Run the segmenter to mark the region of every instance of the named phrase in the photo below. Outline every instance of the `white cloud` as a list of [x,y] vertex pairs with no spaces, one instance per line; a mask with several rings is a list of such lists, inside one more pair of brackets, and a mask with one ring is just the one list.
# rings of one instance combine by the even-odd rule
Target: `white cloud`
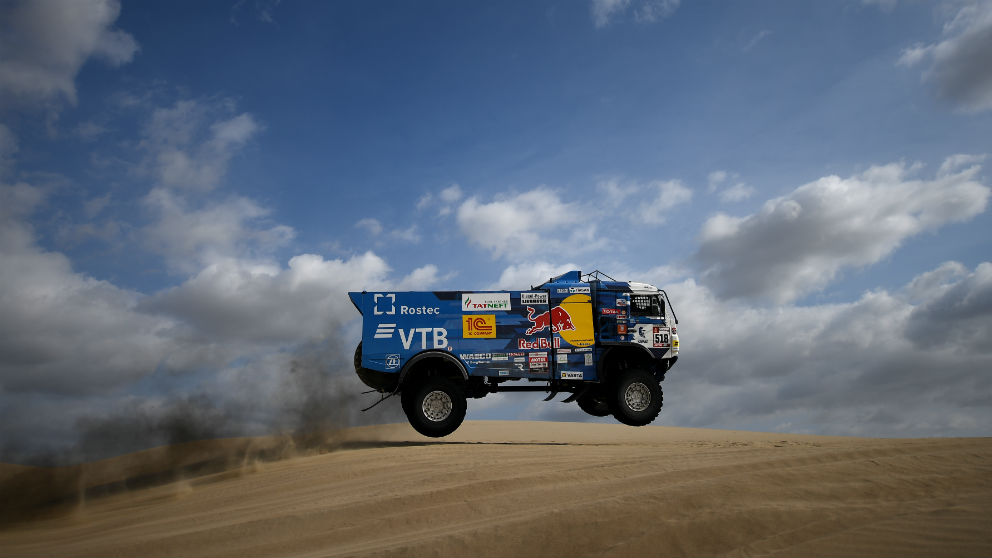
[[634,221],[641,224],[656,225],[664,223],[667,212],[676,206],[690,201],[692,197],[692,191],[684,186],[680,180],[637,182],[639,181],[626,181],[616,178],[599,181],[597,188],[603,193],[603,203],[614,208],[633,204],[635,208],[631,215]]
[[977,165],[986,159],[988,155],[982,154],[955,154],[945,159],[938,171],[938,176],[946,176],[958,171],[964,167]]
[[755,189],[742,182],[738,182],[720,192],[719,196],[722,202],[736,202],[745,200],[751,197],[755,193]]
[[439,196],[442,201],[449,204],[456,202],[462,198],[463,192],[458,184],[453,184],[440,192]]
[[897,63],[908,67],[930,61],[923,74],[924,79],[935,83],[938,97],[954,104],[967,111],[974,112],[992,109],[992,2],[978,1],[958,4],[960,7],[943,27],[943,41],[927,44],[918,44],[904,50]]
[[319,255],[303,254],[291,258],[286,269],[277,265],[230,259],[208,265],[183,284],[154,295],[142,304],[142,308],[151,312],[169,315],[193,327],[196,334],[215,341],[284,344],[293,344],[326,337],[355,315],[346,294],[348,290],[376,289],[387,285],[388,266],[383,259],[371,252],[347,259],[325,260]]
[[161,186],[178,189],[206,191],[215,188],[225,176],[230,159],[262,128],[250,114],[244,113],[228,118],[219,115],[226,108],[190,100],[176,102],[172,107],[155,109],[143,131],[144,138],[141,144],[148,154],[150,160],[147,164]]
[[383,227],[380,221],[374,218],[364,218],[356,222],[355,227],[365,229],[371,236],[377,236],[381,234],[383,230]]
[[690,202],[693,192],[676,179],[670,181],[653,181],[640,186],[638,190],[643,193],[645,197],[639,198],[637,216],[642,223],[656,225],[664,223],[667,212],[675,206]]
[[591,9],[593,20],[596,27],[603,27],[609,24],[612,18],[626,10],[630,4],[630,0],[592,0]]
[[113,0],[17,0],[0,5],[0,50],[4,53],[0,60],[0,95],[6,94],[30,102],[63,98],[74,104],[76,99],[74,79],[86,60],[94,56],[116,66],[129,62],[138,50],[138,44],[130,34],[112,27],[120,12],[120,2]]
[[892,253],[904,240],[923,231],[934,230],[948,223],[964,221],[984,211],[991,190],[976,181],[977,165],[956,173],[939,173],[934,180],[912,179],[904,164],[891,164],[871,168],[862,174],[846,178],[828,176],[798,188],[789,195],[767,201],[759,212],[741,218],[718,214],[706,221],[702,229],[695,259],[702,273],[702,280],[722,297],[760,296],[781,302],[789,301],[826,286],[842,268],[869,265]]
[[724,202],[733,202],[742,201],[751,197],[755,192],[754,188],[741,181],[738,174],[720,170],[711,172],[708,176],[708,191],[711,193],[715,192],[729,180],[734,180],[733,184],[721,190],[719,194],[720,200]]
[[681,0],[592,0],[590,8],[593,22],[598,29],[606,26],[633,8],[633,14],[634,20],[640,23],[654,23],[671,16],[678,8]]
[[144,315],[135,308],[142,295],[74,272],[67,258],[59,253],[45,251],[36,245],[33,231],[24,219],[45,199],[40,189],[24,184],[14,186],[0,186],[0,257],[5,262],[0,268],[0,382],[0,392],[42,390],[55,393],[99,390],[133,380],[154,369],[167,357],[169,341],[161,336],[173,323]]
[[541,261],[535,261],[526,263],[512,264],[505,268],[496,282],[488,288],[495,289],[524,290],[543,283],[553,277],[572,270],[581,269],[576,264],[568,263],[557,264]]
[[710,193],[715,192],[717,188],[725,182],[729,176],[728,172],[721,170],[717,170],[709,173],[708,178],[708,190]]
[[[972,271],[951,261],[912,280],[906,287],[895,292],[873,291],[850,303],[798,306],[754,307],[740,300],[726,301],[692,279],[670,284],[655,283],[667,291],[679,317],[680,358],[663,383],[666,399],[658,424],[697,427],[872,436],[986,436],[992,415],[992,376],[986,373],[992,363],[992,263],[982,263]],[[525,409],[533,419],[592,420],[575,406],[545,403]],[[645,279],[646,273],[635,273],[631,279]]]
[[162,188],[155,188],[145,197],[144,204],[156,219],[143,230],[147,248],[163,255],[171,269],[185,273],[194,272],[219,261],[235,259],[266,260],[277,249],[285,246],[296,234],[291,227],[266,222],[269,211],[247,198],[232,196],[221,202],[194,208],[184,197]]
[[436,208],[438,216],[445,216],[452,212],[454,204],[463,198],[463,192],[461,188],[458,184],[452,184],[436,194],[428,192],[420,197],[416,205],[416,210],[421,211],[428,207]]
[[12,167],[13,159],[19,148],[17,138],[8,127],[0,123],[0,178],[7,174]]
[[497,196],[492,202],[484,203],[473,196],[464,201],[457,210],[457,221],[463,233],[468,240],[490,251],[494,257],[513,256],[517,257],[530,254],[540,249],[544,250],[565,244],[582,222],[589,217],[589,211],[572,202],[563,202],[555,191],[545,187],[540,187],[530,191],[508,196]]

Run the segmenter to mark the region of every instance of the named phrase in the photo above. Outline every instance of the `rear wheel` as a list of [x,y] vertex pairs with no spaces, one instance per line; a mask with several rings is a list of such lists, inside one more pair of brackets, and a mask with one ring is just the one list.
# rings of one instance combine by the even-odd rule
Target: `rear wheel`
[[631,368],[621,374],[614,385],[609,402],[612,414],[619,422],[632,426],[642,426],[650,423],[659,415],[663,402],[663,395],[661,387],[656,378],[648,371],[638,368]]
[[455,431],[463,421],[466,411],[466,396],[461,386],[448,379],[440,377],[427,377],[420,383],[404,389],[401,395],[401,402],[411,426],[420,433],[429,437],[443,437]]
[[598,391],[591,391],[577,399],[578,406],[589,415],[597,417],[604,417],[610,415],[611,412],[608,400],[604,397],[602,392]]

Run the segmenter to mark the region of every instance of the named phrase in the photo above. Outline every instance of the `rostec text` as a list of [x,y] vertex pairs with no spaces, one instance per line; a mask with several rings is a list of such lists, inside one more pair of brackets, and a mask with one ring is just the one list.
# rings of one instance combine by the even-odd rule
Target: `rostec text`
[[440,314],[440,307],[428,307],[424,306],[416,307],[409,307],[401,304],[400,309],[400,314],[407,315],[436,315]]

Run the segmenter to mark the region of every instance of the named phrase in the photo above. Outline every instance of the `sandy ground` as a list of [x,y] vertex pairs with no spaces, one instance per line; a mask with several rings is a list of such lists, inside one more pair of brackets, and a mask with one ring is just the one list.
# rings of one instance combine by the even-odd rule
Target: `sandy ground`
[[[132,455],[92,465],[89,474],[74,481],[90,487],[117,487],[101,496],[76,500],[44,518],[0,524],[0,555],[9,556],[260,556],[877,556],[992,556],[992,439],[869,439],[601,424],[492,421],[465,423],[455,434],[439,441],[421,437],[405,424],[349,430],[338,451],[267,462],[236,458],[252,441],[218,441],[235,449],[223,472],[210,473],[207,459],[186,457],[185,473],[202,475],[135,489],[134,478],[161,479]],[[0,467],[0,478],[27,478],[28,468]],[[201,443],[193,452],[205,452],[210,443]]]

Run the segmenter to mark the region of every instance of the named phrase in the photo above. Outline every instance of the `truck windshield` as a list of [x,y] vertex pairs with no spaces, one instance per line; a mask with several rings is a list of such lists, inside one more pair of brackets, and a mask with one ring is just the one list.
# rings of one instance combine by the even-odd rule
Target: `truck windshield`
[[632,316],[653,316],[657,317],[664,316],[659,295],[632,295],[631,300],[631,312]]

